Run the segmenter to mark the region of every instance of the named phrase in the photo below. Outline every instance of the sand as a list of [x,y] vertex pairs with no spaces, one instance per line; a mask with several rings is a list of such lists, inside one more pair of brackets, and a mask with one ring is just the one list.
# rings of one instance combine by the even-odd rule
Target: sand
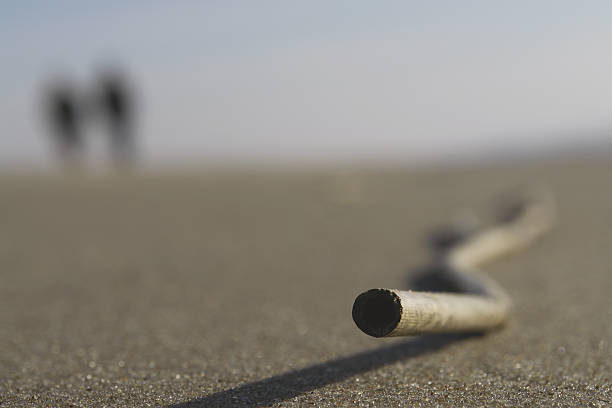
[[[33,406],[65,407],[348,406],[610,406],[612,402],[612,159],[578,160],[484,168],[423,170],[218,171],[196,171],[122,176],[0,176],[0,407]],[[371,287],[405,288],[428,259],[423,234],[463,211],[473,209],[487,217],[491,198],[530,179],[550,184],[559,202],[559,222],[555,230],[535,246],[489,267],[488,272],[509,291],[515,303],[511,321],[505,328],[485,335],[442,335],[395,339],[373,339],[359,331],[350,317],[354,296]]]

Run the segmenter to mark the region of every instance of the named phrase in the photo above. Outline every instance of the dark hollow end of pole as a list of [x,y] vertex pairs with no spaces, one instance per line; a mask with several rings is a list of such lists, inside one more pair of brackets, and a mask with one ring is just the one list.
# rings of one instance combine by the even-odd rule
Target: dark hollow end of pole
[[353,319],[358,327],[365,333],[374,337],[383,337],[391,333],[395,328],[401,319],[402,309],[400,298],[392,291],[385,289],[371,289],[359,295],[356,299],[353,306],[352,313]]

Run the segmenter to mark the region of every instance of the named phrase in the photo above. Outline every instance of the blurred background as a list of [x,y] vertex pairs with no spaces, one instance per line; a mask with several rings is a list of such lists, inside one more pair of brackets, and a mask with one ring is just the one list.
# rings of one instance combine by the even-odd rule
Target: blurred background
[[[0,80],[0,162],[3,167],[48,168],[56,159],[45,110],[49,84],[69,83],[82,103],[97,88],[101,72],[120,71],[132,89],[139,164],[146,166],[199,165],[240,162],[274,164],[360,162],[418,164],[455,160],[486,160],[555,151],[598,150],[609,145],[612,55],[609,51],[612,8],[609,2],[523,1],[501,4],[479,1],[404,2],[333,1],[285,2],[280,1],[132,2],[109,1],[101,3],[61,0],[50,3],[8,0],[0,5],[0,42],[2,69]],[[90,163],[106,162],[104,127],[86,118],[82,136]]]

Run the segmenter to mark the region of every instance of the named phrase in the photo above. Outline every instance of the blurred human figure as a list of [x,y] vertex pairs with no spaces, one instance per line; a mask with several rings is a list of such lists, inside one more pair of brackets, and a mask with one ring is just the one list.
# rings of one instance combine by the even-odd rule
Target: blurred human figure
[[134,159],[133,110],[133,102],[130,90],[123,76],[114,71],[108,71],[101,76],[99,87],[99,102],[101,111],[103,116],[108,123],[108,128],[110,135],[110,143],[111,153],[116,163],[120,165],[125,165]]
[[72,164],[79,160],[79,157],[82,152],[82,138],[80,126],[80,111],[78,107],[78,103],[73,90],[71,86],[66,83],[57,83],[51,89],[48,94],[47,107],[51,132],[55,140],[59,152],[66,164]]

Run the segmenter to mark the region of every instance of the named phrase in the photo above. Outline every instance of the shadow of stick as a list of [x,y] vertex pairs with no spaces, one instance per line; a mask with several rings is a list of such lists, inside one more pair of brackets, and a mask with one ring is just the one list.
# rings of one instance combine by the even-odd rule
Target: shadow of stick
[[[287,400],[330,384],[340,382],[358,374],[364,373],[390,364],[436,351],[452,343],[472,337],[481,335],[484,333],[465,333],[463,334],[434,334],[417,337],[382,347],[282,374],[196,399],[181,403],[170,405],[169,408],[192,408],[226,406],[262,407]],[[420,290],[458,292],[457,288],[447,281],[439,263],[434,260],[431,264],[415,269],[408,274],[408,286]]]
[[238,406],[259,407],[290,399],[297,396],[327,385],[342,381],[353,376],[393,363],[432,352],[442,348],[451,343],[471,337],[476,334],[463,334],[459,335],[428,335],[363,352],[268,378],[186,402],[170,405],[169,408],[189,408],[223,406]]

